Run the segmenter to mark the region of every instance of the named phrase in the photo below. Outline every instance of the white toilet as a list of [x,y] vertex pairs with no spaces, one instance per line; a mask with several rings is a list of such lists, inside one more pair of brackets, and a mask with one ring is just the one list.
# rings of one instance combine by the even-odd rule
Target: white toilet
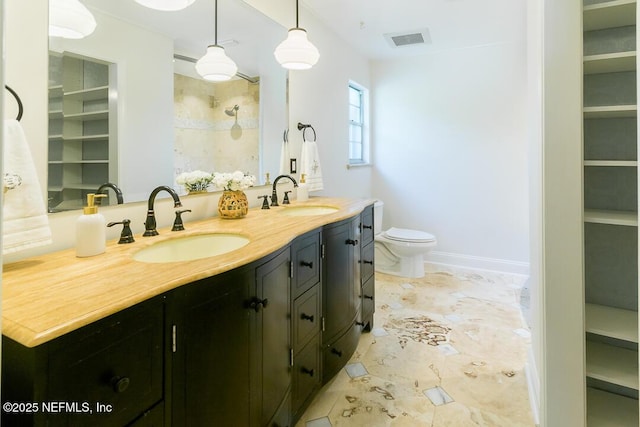
[[421,231],[393,227],[385,231],[382,231],[383,202],[377,201],[374,206],[375,259],[375,270],[383,273],[410,278],[419,278],[424,276],[424,255],[432,250],[438,243],[434,235]]

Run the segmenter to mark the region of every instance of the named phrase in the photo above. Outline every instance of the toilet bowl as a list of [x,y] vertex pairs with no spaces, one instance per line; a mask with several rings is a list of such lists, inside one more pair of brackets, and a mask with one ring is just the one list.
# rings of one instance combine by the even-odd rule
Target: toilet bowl
[[379,201],[374,204],[375,259],[375,270],[382,273],[411,278],[419,278],[424,276],[424,255],[432,250],[437,244],[436,237],[423,231],[402,228],[392,227],[382,232],[382,224],[383,202]]

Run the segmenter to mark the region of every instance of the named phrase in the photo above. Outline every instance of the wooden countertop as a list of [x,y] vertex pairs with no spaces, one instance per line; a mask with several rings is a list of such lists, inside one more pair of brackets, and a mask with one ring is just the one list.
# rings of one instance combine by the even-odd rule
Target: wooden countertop
[[[281,214],[286,207],[274,207],[268,210],[251,209],[244,219],[227,220],[217,217],[185,224],[186,231],[171,232],[169,228],[159,229],[160,235],[152,237],[135,236],[136,242],[129,244],[117,244],[117,240],[107,242],[106,253],[88,258],[76,258],[75,248],[34,257],[5,265],[2,278],[2,333],[27,347],[34,347],[158,295],[188,283],[225,272],[259,259],[285,246],[298,236],[313,229],[357,215],[375,200],[315,197],[306,202],[293,202],[291,206],[310,205],[328,205],[340,208],[334,213],[315,216],[291,216]],[[250,243],[242,248],[222,255],[190,261],[157,264],[134,261],[132,255],[137,251],[155,243],[173,238],[212,232],[240,233],[250,238]]]

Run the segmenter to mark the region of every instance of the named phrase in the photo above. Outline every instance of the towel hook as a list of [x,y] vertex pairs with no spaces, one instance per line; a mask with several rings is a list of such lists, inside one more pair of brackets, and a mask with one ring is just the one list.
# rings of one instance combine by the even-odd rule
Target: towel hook
[[21,100],[17,93],[11,88],[7,85],[5,83],[5,88],[13,95],[17,102],[18,106],[18,114],[16,118],[17,121],[20,121],[22,117],[23,113],[23,105]]
[[317,138],[316,132],[312,125],[308,124],[304,124],[300,122],[299,122],[297,126],[298,130],[302,130],[303,132],[303,141],[306,141],[306,137],[305,133],[308,127],[309,128],[312,130],[314,139],[312,140],[316,142]]

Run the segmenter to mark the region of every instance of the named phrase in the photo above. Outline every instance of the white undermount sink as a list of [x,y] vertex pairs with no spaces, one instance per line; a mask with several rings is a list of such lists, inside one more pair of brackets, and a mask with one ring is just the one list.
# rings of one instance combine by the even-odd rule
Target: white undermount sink
[[299,206],[290,206],[285,208],[282,212],[282,214],[292,216],[311,216],[324,215],[336,212],[340,209],[334,206],[320,205],[303,205]]
[[188,261],[211,257],[224,254],[243,247],[248,244],[250,240],[245,236],[239,234],[225,233],[212,233],[208,234],[201,234],[175,238],[159,242],[140,250],[133,255],[133,260],[150,263],[158,263]]

